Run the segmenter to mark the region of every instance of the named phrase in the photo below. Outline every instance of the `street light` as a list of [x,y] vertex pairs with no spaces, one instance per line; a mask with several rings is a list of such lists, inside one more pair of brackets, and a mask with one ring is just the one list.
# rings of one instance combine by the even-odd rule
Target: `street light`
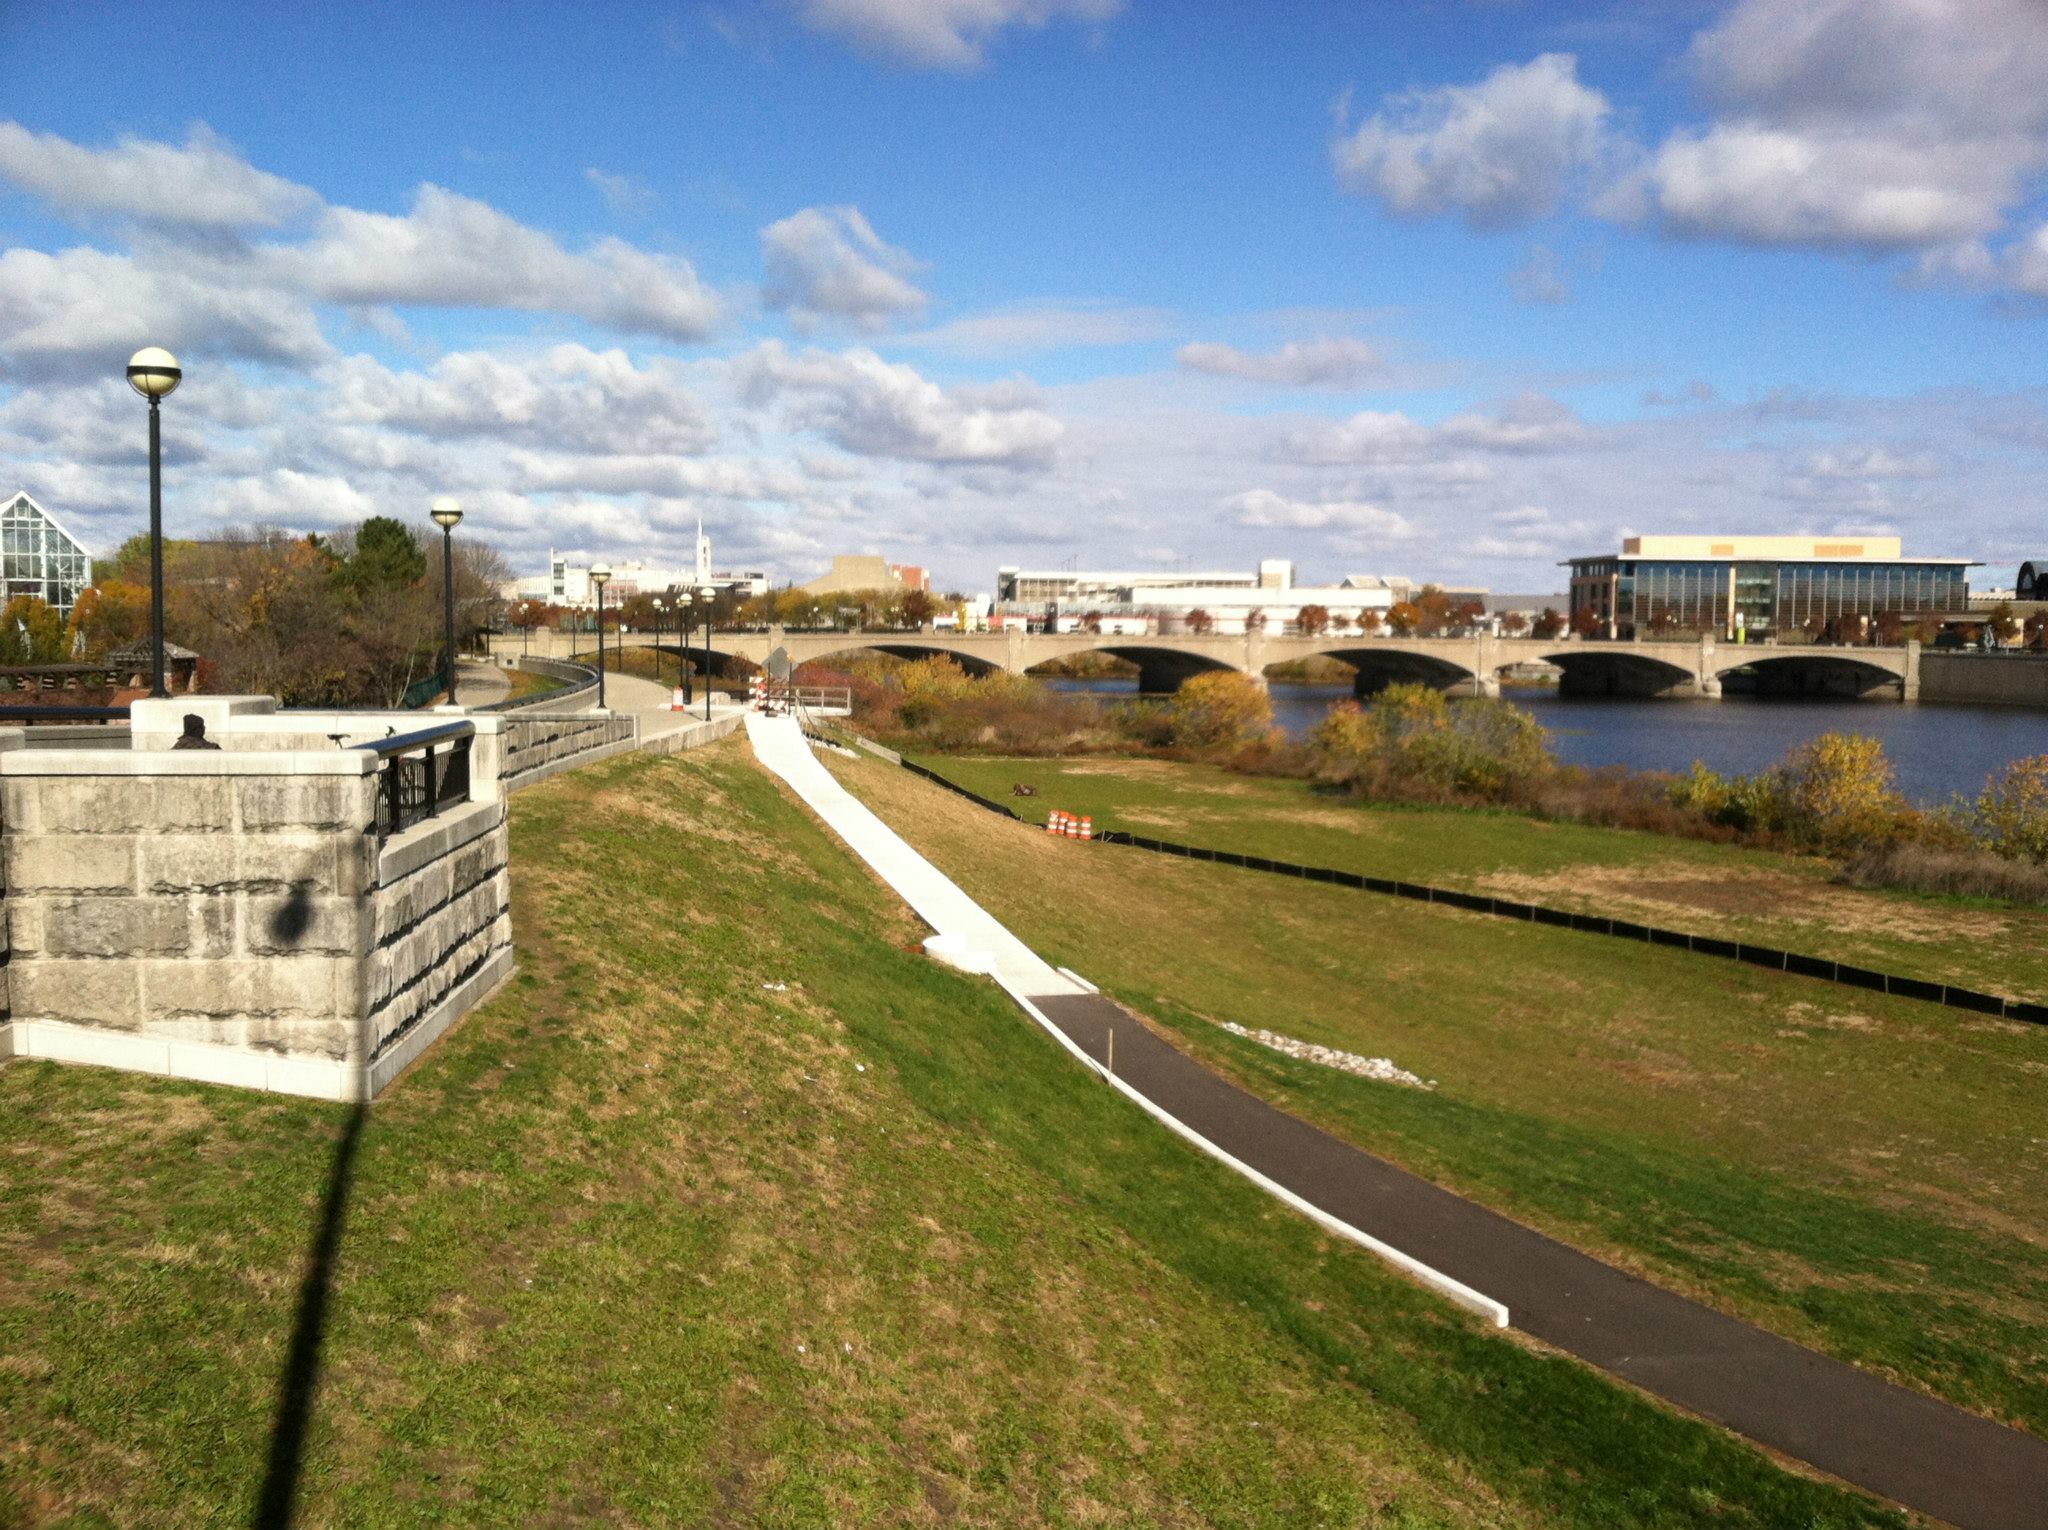
[[150,528],[152,609],[152,699],[168,697],[164,676],[164,616],[160,430],[159,403],[178,387],[183,371],[171,353],[159,347],[147,347],[133,354],[126,368],[127,381],[149,404]]
[[590,568],[588,578],[597,593],[596,612],[596,626],[598,669],[598,710],[603,711],[606,707],[605,680],[605,655],[603,639],[604,590],[612,575],[608,564],[598,563]]
[[663,618],[667,608],[667,602],[662,596],[650,597],[649,604],[654,614],[653,629],[652,677],[657,685],[660,681],[660,640],[663,628]]
[[697,587],[695,594],[704,607],[706,626],[705,659],[704,675],[705,679],[705,720],[710,721],[712,692],[711,682],[712,666],[711,652],[713,605],[717,592],[714,586],[708,584]]
[[443,495],[432,502],[430,517],[444,532],[444,652],[443,679],[449,705],[456,704],[454,602],[453,593],[452,530],[461,521],[463,513],[457,500]]
[[684,704],[688,707],[694,700],[694,686],[691,672],[688,666],[688,650],[690,633],[689,609],[694,601],[694,595],[691,590],[683,589],[676,594],[678,617],[679,653],[679,675],[684,693]]

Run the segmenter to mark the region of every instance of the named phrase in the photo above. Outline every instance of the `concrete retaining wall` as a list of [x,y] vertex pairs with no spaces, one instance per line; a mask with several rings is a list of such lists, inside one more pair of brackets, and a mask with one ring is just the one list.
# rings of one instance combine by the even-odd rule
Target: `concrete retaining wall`
[[2024,654],[1981,654],[1927,649],[1920,654],[1920,701],[2048,707],[2048,655]]
[[633,749],[638,741],[637,718],[585,710],[535,717],[521,713],[502,714],[502,754],[498,777],[507,791],[534,783],[571,765],[586,763]]

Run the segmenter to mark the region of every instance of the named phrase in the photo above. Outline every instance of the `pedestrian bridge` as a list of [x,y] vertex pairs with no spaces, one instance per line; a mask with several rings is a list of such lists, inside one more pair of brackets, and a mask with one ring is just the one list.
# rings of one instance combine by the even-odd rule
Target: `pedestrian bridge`
[[[1454,638],[1264,635],[1115,635],[1090,633],[812,632],[770,628],[752,632],[722,632],[711,635],[711,666],[719,674],[759,666],[779,647],[797,664],[826,663],[864,649],[912,659],[944,654],[971,672],[1026,673],[1050,662],[1100,652],[1138,665],[1142,692],[1171,692],[1193,674],[1227,670],[1262,677],[1269,666],[1325,655],[1357,667],[1357,693],[1367,696],[1391,683],[1410,680],[1470,694],[1497,695],[1502,672],[1522,664],[1549,664],[1563,671],[1561,690],[1568,695],[1719,697],[1726,692],[1918,700],[1920,645],[1870,647],[1516,638],[1486,636]],[[627,644],[647,644],[652,637],[628,634]],[[702,642],[688,648],[701,669]],[[674,651],[677,641],[664,635],[659,646]]]

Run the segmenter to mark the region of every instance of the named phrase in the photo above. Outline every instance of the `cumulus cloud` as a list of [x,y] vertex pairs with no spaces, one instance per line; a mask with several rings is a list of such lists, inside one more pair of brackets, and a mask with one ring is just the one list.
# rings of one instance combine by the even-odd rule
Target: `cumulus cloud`
[[808,207],[761,230],[760,239],[767,280],[763,297],[769,307],[787,311],[802,325],[832,319],[862,329],[879,329],[897,317],[922,311],[927,297],[905,277],[917,264],[907,253],[884,243],[856,207]]
[[1532,245],[1525,261],[1510,274],[1510,286],[1518,300],[1529,304],[1552,305],[1564,302],[1571,294],[1563,279],[1556,253],[1543,244]]
[[964,316],[928,330],[898,336],[893,344],[977,356],[1021,355],[1079,346],[1111,346],[1155,341],[1170,333],[1176,320],[1170,311],[1159,308],[1080,302],[1055,302],[1020,306]]
[[193,127],[183,147],[125,136],[111,149],[90,149],[51,133],[35,133],[10,120],[0,123],[0,175],[55,209],[70,214],[122,217],[158,223],[222,229],[275,227],[318,205],[319,198],[308,188],[255,168],[203,125]]
[[617,239],[600,240],[581,255],[564,250],[552,237],[478,201],[427,183],[419,188],[411,213],[397,216],[333,206],[323,215],[313,238],[303,244],[269,246],[265,253],[274,278],[329,302],[363,306],[394,304],[506,309],[571,314],[610,329],[687,341],[706,338],[723,318],[723,307],[686,261],[647,253]]
[[2048,100],[2041,60],[2048,55],[2048,8],[2025,0],[1743,0],[1693,41],[1688,61],[1717,110],[1713,121],[1673,132],[1605,204],[1608,211],[1651,216],[1679,234],[1749,243],[1887,252],[1933,249],[1994,234],[2048,161]]
[[1512,454],[1535,454],[1583,444],[1590,436],[1585,424],[1566,405],[1534,393],[1502,404],[1492,412],[1463,412],[1435,426],[1425,426],[1403,412],[1363,411],[1341,421],[1324,421],[1284,434],[1273,450],[1280,459],[1315,465],[1375,465],[1442,462],[1447,458],[1458,466],[1460,478],[1470,478],[1469,465],[1459,460],[1458,454],[1471,451]]
[[183,355],[235,356],[257,361],[302,366],[317,363],[333,353],[303,300],[261,285],[239,285],[213,263],[188,265],[166,256],[147,260],[80,247],[52,254],[21,247],[0,253],[0,373],[15,379],[75,378],[98,373],[117,375],[142,335]]
[[1577,174],[1600,159],[1610,106],[1604,94],[1579,82],[1572,54],[1542,54],[1525,65],[1503,64],[1478,83],[1412,91],[1383,100],[1380,112],[1339,137],[1332,150],[1338,181],[1346,190],[1379,198],[1397,212],[1415,217],[1457,212],[1476,228],[1502,227],[1529,221],[1555,211]]
[[1264,488],[1242,492],[1223,501],[1224,509],[1238,525],[1249,528],[1305,530],[1334,530],[1368,535],[1389,540],[1405,540],[1415,535],[1415,528],[1406,518],[1378,504],[1345,500],[1305,501],[1293,499]]
[[426,371],[393,371],[365,356],[352,357],[329,368],[321,380],[329,418],[342,425],[384,427],[437,438],[493,437],[577,452],[697,453],[713,445],[718,434],[687,387],[678,363],[657,358],[639,367],[620,349],[597,352],[576,344],[562,344],[531,355],[470,351],[443,356]]
[[1122,0],[797,0],[799,14],[813,29],[845,36],[864,48],[918,66],[964,71],[982,66],[987,46],[1000,31],[1013,26],[1041,27],[1054,20],[1105,23],[1122,9]]
[[1377,350],[1360,339],[1327,337],[1304,341],[1290,341],[1273,352],[1249,353],[1222,342],[1197,342],[1182,346],[1175,354],[1176,363],[1189,370],[1272,385],[1302,387],[1356,387],[1385,369]]
[[1814,453],[1805,460],[1804,471],[1810,477],[1839,479],[1893,479],[1930,477],[1935,471],[1934,459],[1926,453],[1901,456],[1882,446],[1866,446],[1847,447]]
[[952,465],[986,465],[1020,469],[1041,468],[1053,461],[1065,432],[1061,421],[1011,390],[942,389],[905,364],[891,364],[865,348],[836,353],[814,350],[795,355],[779,342],[769,341],[740,363],[736,371],[746,398],[760,405],[778,400],[796,428],[815,430],[853,455]]

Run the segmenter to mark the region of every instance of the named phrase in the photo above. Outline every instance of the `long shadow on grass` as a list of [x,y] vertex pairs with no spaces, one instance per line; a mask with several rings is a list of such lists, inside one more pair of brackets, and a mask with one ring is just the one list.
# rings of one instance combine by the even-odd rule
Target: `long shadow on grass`
[[296,1505],[305,1439],[319,1377],[322,1344],[333,1273],[340,1242],[360,1135],[369,1107],[360,1101],[352,1107],[336,1147],[312,1256],[301,1288],[290,1349],[280,1387],[265,1480],[252,1523],[260,1530],[279,1530],[290,1525]]

